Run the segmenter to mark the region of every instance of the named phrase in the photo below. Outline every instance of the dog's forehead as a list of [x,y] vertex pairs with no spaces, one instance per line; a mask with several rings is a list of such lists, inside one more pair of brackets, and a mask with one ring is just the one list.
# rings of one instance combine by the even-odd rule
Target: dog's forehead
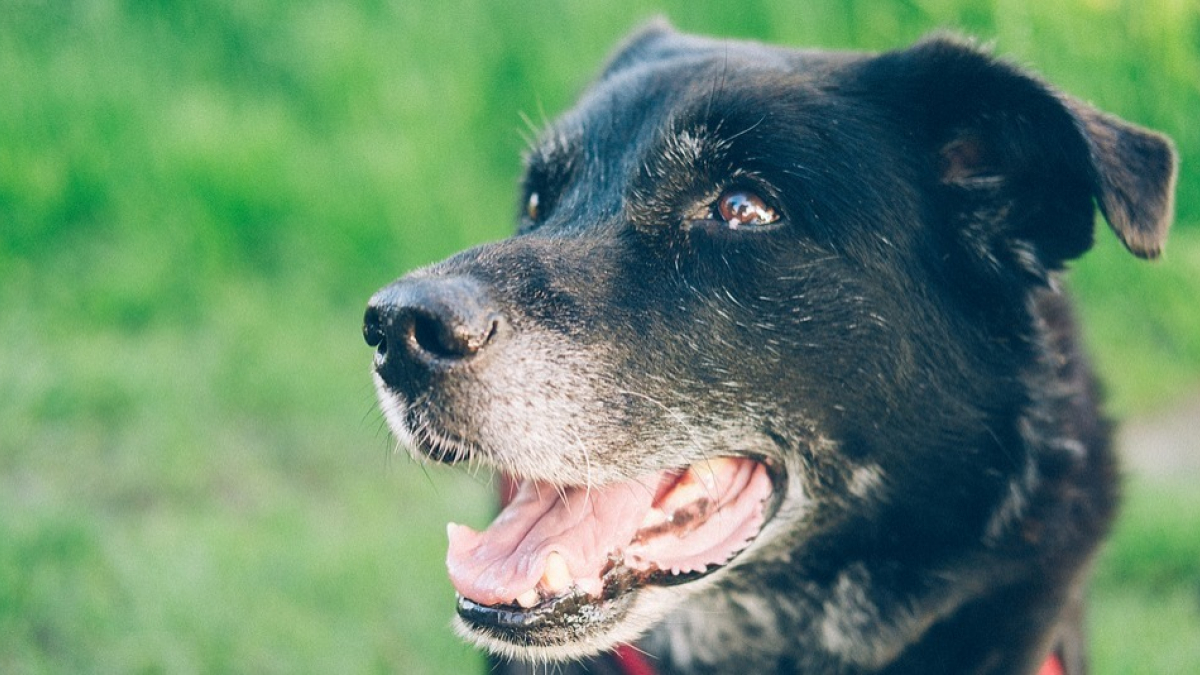
[[[556,161],[572,151],[592,158],[606,151],[647,147],[653,139],[669,134],[693,131],[695,126],[706,125],[711,131],[721,127],[722,116],[757,107],[765,111],[781,102],[785,95],[816,89],[835,80],[841,67],[862,57],[856,53],[788,49],[748,42],[712,40],[687,36],[672,36],[679,45],[622,64],[620,68],[607,71],[585,91],[577,104],[557,121],[530,154],[532,161]],[[737,133],[739,129],[724,129],[729,133]]]
[[[549,127],[527,154],[526,191],[554,203],[552,221],[545,234],[590,229],[609,223],[619,226],[631,196],[645,197],[662,191],[664,184],[645,185],[647,175],[680,179],[706,165],[731,167],[730,160],[760,155],[759,150],[774,146],[773,158],[802,163],[806,138],[825,135],[829,125],[847,122],[839,97],[827,95],[853,72],[846,67],[864,56],[849,52],[801,51],[749,43],[686,38],[677,46],[671,37],[671,49],[623,61],[619,68],[609,68],[584,92],[577,104]],[[784,157],[778,142],[786,142],[792,154]],[[727,154],[735,143],[742,151]]]

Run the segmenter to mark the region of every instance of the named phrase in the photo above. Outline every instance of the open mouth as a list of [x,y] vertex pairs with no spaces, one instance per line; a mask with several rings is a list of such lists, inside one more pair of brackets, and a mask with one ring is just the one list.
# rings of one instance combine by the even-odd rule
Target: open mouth
[[486,530],[480,533],[461,525],[449,524],[448,571],[459,596],[458,613],[468,625],[525,642],[539,635],[561,635],[559,628],[602,621],[629,604],[630,597],[641,588],[691,582],[728,564],[755,539],[778,502],[772,473],[764,462],[744,457],[721,457],[623,482],[599,486],[557,486],[529,479],[514,482],[507,505]]

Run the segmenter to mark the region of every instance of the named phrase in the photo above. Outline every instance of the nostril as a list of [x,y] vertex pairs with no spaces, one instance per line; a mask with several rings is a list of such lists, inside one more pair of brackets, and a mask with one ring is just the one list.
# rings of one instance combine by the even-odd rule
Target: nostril
[[375,306],[371,306],[366,310],[362,327],[364,339],[368,346],[373,347],[378,347],[380,352],[386,352],[386,338],[382,326],[382,321],[379,310]]
[[445,359],[462,359],[472,356],[478,352],[492,339],[498,327],[499,319],[495,316],[490,316],[483,322],[472,326],[472,322],[458,321],[447,322],[444,318],[417,311],[412,313],[411,338],[417,348],[434,357]]
[[412,339],[419,348],[428,353],[439,357],[443,357],[456,355],[459,349],[456,345],[451,331],[443,324],[432,317],[422,314],[414,314],[411,331]]

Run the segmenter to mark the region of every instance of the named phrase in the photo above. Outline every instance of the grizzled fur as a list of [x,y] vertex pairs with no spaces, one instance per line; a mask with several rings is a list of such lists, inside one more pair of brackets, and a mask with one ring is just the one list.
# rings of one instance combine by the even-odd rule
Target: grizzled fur
[[[793,50],[684,36],[660,22],[630,39],[575,108],[546,130],[530,153],[519,233],[510,239],[472,249],[397,281],[372,298],[364,330],[377,352],[376,381],[389,423],[416,451],[446,462],[465,459],[557,484],[601,484],[727,454],[763,458],[781,470],[778,509],[751,546],[725,568],[695,583],[639,589],[622,610],[575,629],[566,645],[516,638],[459,620],[462,634],[502,656],[494,673],[547,672],[542,659],[561,661],[550,673],[613,673],[605,648],[631,641],[664,673],[1029,673],[1056,648],[1073,674],[1083,670],[1079,633],[1081,579],[1115,512],[1116,470],[1094,380],[1079,347],[1059,273],[1093,244],[1095,206],[1133,254],[1151,259],[1161,251],[1172,210],[1174,155],[1167,139],[1107,116],[961,41],[939,37],[884,55]],[[782,217],[770,227],[736,228],[694,215],[731,188],[761,195]]]

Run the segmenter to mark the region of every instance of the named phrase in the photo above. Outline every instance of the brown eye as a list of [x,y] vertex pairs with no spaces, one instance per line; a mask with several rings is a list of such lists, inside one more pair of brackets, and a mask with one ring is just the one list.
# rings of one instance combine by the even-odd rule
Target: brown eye
[[527,216],[530,220],[535,222],[538,221],[540,213],[539,207],[540,203],[539,193],[533,191],[528,197],[525,210]]
[[758,227],[773,224],[779,220],[779,215],[774,209],[767,205],[763,199],[755,193],[743,190],[731,190],[722,194],[716,204],[717,215],[732,229],[747,227]]

